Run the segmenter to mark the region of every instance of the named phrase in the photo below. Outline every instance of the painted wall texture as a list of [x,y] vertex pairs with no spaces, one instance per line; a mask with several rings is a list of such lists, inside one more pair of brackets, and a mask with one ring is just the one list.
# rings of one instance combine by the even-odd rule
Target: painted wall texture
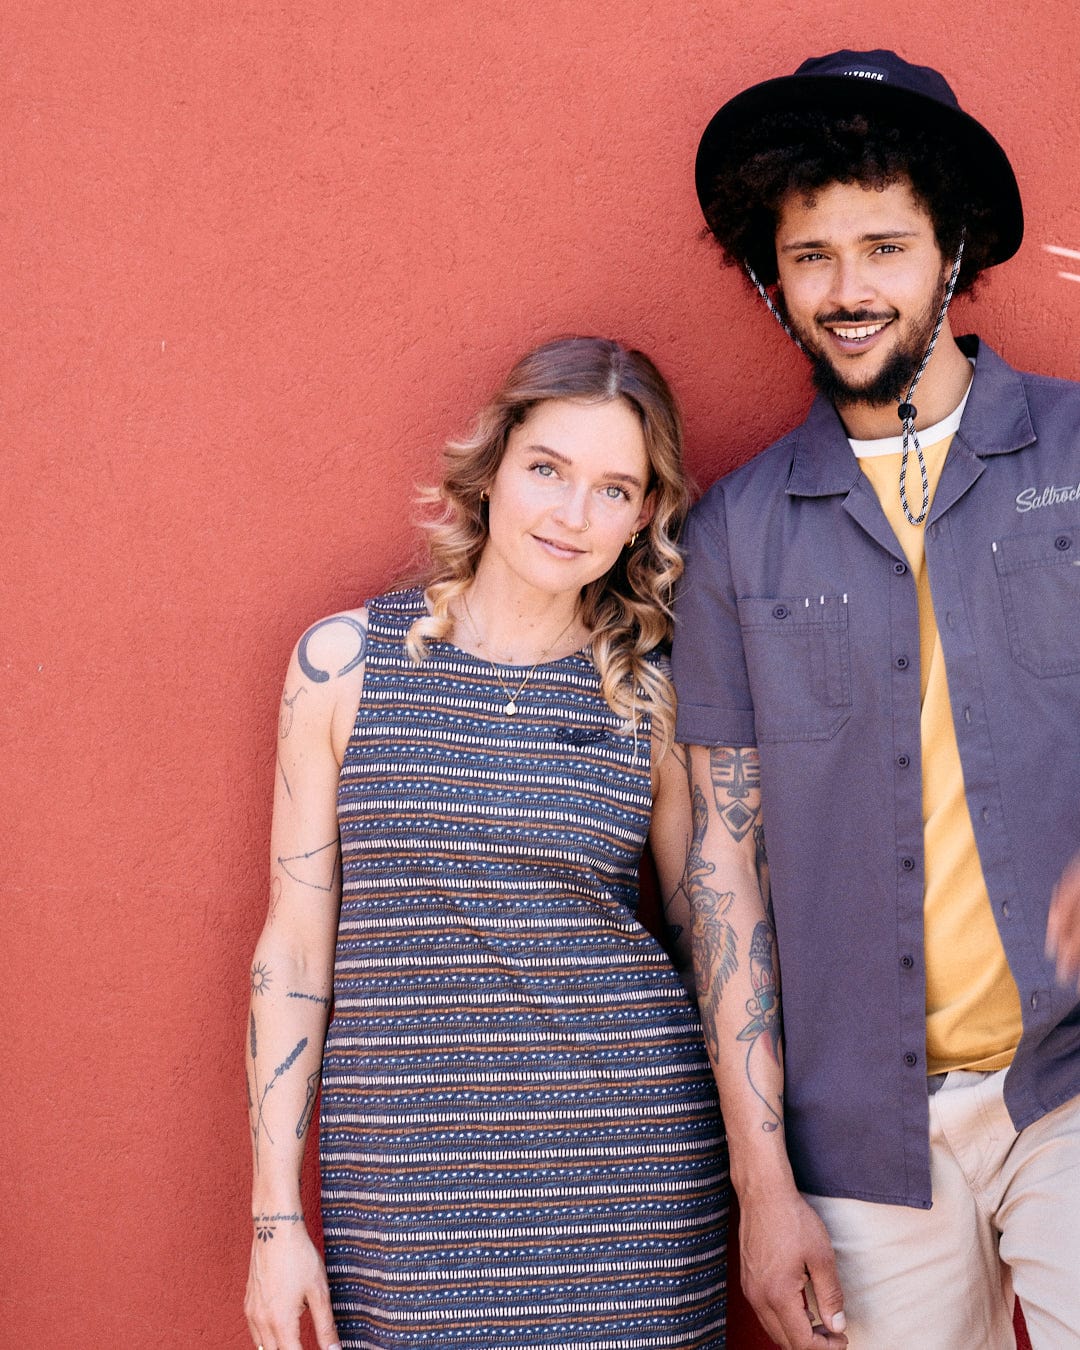
[[[433,0],[179,0],[175,5],[14,0],[0,32],[4,302],[0,309],[4,393],[1,852],[3,1079],[0,1342],[5,1346],[245,1347],[240,1307],[250,1233],[241,1044],[249,952],[263,918],[276,711],[288,649],[310,620],[381,589],[410,562],[412,489],[510,360],[534,341],[569,330],[611,334],[645,346],[675,382],[686,410],[691,466],[703,485],[760,449],[804,409],[808,386],[782,335],[702,238],[690,171],[699,130],[725,96],[826,49],[885,45],[939,66],[1012,154],[1027,204],[1025,249],[956,311],[1018,365],[1077,378],[1080,251],[1078,157],[1080,24],[1071,0],[900,1],[876,11],[856,1],[727,0]],[[765,1344],[735,1299],[732,1345]]]

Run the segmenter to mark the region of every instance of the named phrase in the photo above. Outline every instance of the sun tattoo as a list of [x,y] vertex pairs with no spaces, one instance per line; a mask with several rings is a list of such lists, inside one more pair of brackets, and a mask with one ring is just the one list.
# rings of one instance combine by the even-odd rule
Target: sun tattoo
[[271,977],[269,969],[265,964],[260,963],[253,966],[251,972],[251,991],[253,995],[261,995],[267,991],[271,982]]

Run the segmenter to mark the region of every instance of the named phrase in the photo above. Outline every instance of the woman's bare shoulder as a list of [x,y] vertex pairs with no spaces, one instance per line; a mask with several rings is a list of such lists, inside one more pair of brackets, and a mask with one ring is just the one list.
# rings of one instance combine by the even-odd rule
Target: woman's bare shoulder
[[337,612],[319,620],[307,628],[296,644],[295,659],[299,673],[312,685],[326,685],[341,679],[362,668],[367,652],[368,617],[366,607]]
[[365,607],[330,614],[310,625],[299,638],[292,652],[283,695],[282,724],[300,723],[300,728],[319,741],[325,734],[339,764],[353,726],[362,693],[368,640],[368,615]]

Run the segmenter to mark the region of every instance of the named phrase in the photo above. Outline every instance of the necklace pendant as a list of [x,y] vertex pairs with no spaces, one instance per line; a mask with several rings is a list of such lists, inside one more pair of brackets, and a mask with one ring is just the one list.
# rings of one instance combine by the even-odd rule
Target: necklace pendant
[[515,701],[512,699],[504,705],[504,713],[508,716],[512,716],[516,714],[517,710],[517,706]]

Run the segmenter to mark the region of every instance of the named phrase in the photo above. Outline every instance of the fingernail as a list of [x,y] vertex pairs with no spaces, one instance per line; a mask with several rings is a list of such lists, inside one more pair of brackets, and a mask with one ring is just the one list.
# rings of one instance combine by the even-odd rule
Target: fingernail
[[840,1334],[846,1330],[846,1318],[844,1312],[840,1311],[832,1316],[832,1330]]

